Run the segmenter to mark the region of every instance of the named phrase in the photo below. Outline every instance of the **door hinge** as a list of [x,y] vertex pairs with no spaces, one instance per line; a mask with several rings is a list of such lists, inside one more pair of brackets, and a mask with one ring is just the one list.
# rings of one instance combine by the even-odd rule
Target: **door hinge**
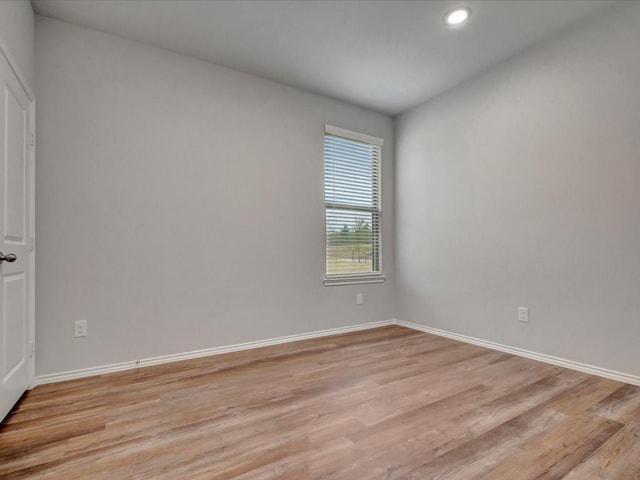
[[35,132],[31,132],[30,137],[30,146],[34,147],[35,145]]
[[35,251],[34,250],[35,244],[35,239],[34,237],[30,237],[29,247],[31,252]]
[[34,358],[35,352],[35,344],[36,343],[32,342],[30,344],[30,351],[29,356],[30,358]]

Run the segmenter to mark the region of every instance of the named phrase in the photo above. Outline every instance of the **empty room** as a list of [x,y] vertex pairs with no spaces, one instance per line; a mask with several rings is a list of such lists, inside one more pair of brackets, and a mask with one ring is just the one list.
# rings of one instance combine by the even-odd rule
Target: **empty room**
[[640,0],[0,0],[0,286],[0,479],[181,480],[417,480],[640,479]]

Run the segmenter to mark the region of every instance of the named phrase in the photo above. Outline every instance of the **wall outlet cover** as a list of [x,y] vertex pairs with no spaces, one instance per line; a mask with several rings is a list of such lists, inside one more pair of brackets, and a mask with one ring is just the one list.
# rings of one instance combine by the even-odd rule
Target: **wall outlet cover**
[[74,321],[74,337],[86,337],[88,333],[87,326],[87,321],[85,320],[76,320],[78,321]]
[[528,323],[529,321],[529,308],[527,307],[519,307],[518,310],[518,321]]

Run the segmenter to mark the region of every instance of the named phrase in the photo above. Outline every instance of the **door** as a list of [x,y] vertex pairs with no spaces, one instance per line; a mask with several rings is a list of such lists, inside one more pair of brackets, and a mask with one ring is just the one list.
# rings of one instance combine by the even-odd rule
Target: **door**
[[30,202],[32,185],[31,178],[31,101],[4,55],[0,52],[0,253],[0,340],[0,421],[4,418],[31,383],[32,368],[31,337],[31,308],[30,293],[32,272],[30,268],[31,258],[32,211]]

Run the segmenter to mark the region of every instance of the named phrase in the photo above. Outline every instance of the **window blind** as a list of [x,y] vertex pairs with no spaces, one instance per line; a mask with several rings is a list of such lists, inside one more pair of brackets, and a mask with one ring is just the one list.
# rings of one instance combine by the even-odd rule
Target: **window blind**
[[380,274],[381,190],[381,140],[376,138],[340,129],[327,127],[324,139],[324,177],[326,244],[326,277]]

